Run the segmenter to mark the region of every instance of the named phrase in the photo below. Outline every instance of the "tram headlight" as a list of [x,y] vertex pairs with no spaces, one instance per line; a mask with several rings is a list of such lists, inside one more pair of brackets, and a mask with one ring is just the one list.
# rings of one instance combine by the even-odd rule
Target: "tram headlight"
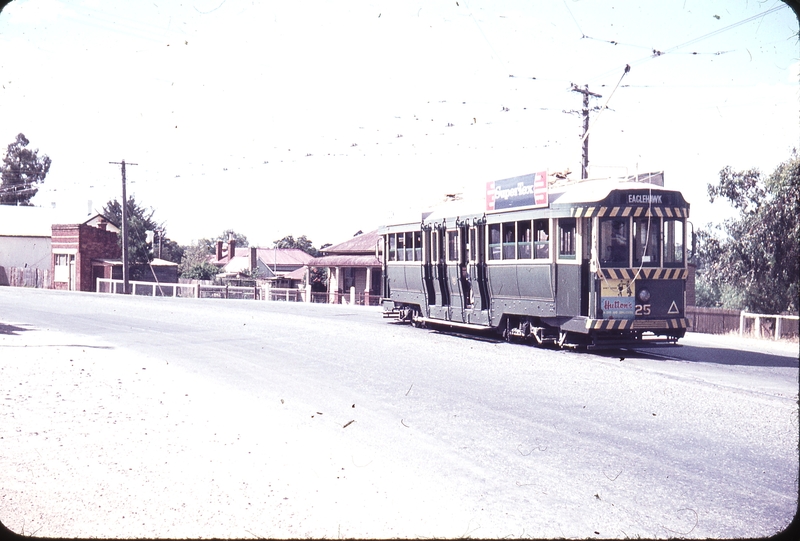
[[645,303],[649,301],[651,297],[649,290],[645,289],[641,289],[638,294],[638,297],[641,302]]

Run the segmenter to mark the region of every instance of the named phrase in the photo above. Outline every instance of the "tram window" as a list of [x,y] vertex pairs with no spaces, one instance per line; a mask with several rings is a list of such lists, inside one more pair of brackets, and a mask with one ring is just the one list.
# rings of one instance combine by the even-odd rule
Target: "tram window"
[[663,262],[664,266],[682,266],[684,262],[684,225],[683,220],[677,219],[664,219],[663,250]]
[[550,242],[549,237],[549,220],[546,219],[534,220],[534,236],[535,240],[534,245],[534,259],[549,259],[549,246]]
[[502,242],[502,259],[515,259],[516,244],[515,239],[515,222],[502,223],[503,244]]
[[414,233],[410,232],[405,233],[405,261],[414,261],[414,246],[413,242],[414,238]]
[[629,253],[628,249],[629,243],[629,222],[627,218],[608,218],[600,220],[600,238],[601,264],[605,266],[618,267],[629,267]]
[[431,246],[432,262],[437,263],[439,260],[439,233],[437,229],[431,232],[430,240],[431,238]]
[[414,261],[422,261],[422,235],[421,231],[414,232]]
[[468,251],[468,261],[475,261],[476,259],[477,246],[476,241],[476,228],[470,229]]
[[576,221],[573,217],[569,219],[559,219],[559,258],[566,259],[576,259]]
[[489,227],[489,260],[497,260],[501,259],[501,228],[500,224],[491,224]]
[[396,234],[388,234],[388,245],[389,243],[388,253],[389,257],[388,258],[389,261],[396,261]]
[[642,217],[634,219],[633,224],[634,254],[634,266],[654,267],[660,265],[659,236],[659,231],[660,219],[656,217]]
[[458,261],[458,231],[447,231],[448,245],[448,261]]
[[403,233],[397,233],[397,261],[405,261],[405,243],[404,241],[405,237]]
[[517,236],[518,240],[517,247],[517,259],[531,259],[532,255],[531,245],[532,243],[532,234],[531,221],[527,220],[528,221],[521,221],[517,222]]

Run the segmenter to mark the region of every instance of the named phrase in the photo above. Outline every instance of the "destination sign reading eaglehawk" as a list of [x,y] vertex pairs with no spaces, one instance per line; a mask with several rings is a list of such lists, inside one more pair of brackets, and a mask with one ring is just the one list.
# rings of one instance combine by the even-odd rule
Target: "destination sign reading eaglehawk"
[[628,203],[660,204],[662,204],[662,194],[628,194]]

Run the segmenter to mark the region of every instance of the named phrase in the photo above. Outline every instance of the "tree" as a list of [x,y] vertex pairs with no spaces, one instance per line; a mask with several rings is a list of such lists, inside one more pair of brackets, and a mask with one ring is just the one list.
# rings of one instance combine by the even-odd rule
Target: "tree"
[[277,249],[299,249],[316,258],[319,252],[313,245],[312,241],[304,235],[302,235],[296,239],[292,235],[288,235],[278,240],[274,241]]
[[248,239],[244,234],[240,234],[231,229],[227,229],[215,238],[211,239],[205,238],[198,239],[197,243],[207,254],[214,254],[216,251],[216,244],[220,241],[226,244],[232,237],[235,241],[237,246],[241,247],[248,246]]
[[719,225],[699,232],[698,300],[708,305],[714,304],[733,309],[747,309],[763,313],[777,313],[797,310],[800,278],[800,158],[795,149],[790,159],[779,165],[766,180],[757,169],[737,172],[728,167],[722,170],[718,184],[707,186],[711,203],[717,198],[726,198],[739,213],[738,217],[724,221],[724,230]]
[[39,191],[36,185],[43,182],[51,165],[51,159],[46,155],[38,157],[38,149],[32,151],[26,148],[30,141],[20,132],[14,142],[8,145],[6,155],[0,168],[0,177],[3,181],[0,185],[0,204],[8,204],[29,206],[31,198]]
[[[184,247],[183,256],[179,264],[178,270],[182,278],[186,278],[202,280],[211,280],[221,271],[208,260],[210,255],[204,243],[199,241],[193,245]],[[204,241],[209,239],[200,239]]]
[[[154,220],[154,209],[147,209],[137,204],[134,197],[129,197],[127,201],[128,225],[127,229],[128,239],[128,261],[130,265],[147,265],[157,256],[159,243],[161,248],[161,258],[178,263],[182,260],[184,248],[167,237],[164,225]],[[102,211],[103,216],[110,222],[121,229],[122,221],[122,204],[115,199],[107,202]],[[152,236],[148,239],[148,232],[153,232]],[[122,246],[122,238],[120,234],[120,246]]]

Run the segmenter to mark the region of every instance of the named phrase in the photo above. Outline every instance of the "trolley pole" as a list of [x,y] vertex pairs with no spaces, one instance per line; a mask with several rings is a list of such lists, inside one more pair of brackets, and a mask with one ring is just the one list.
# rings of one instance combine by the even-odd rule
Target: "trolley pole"
[[[124,159],[120,162],[108,162],[111,164],[117,164],[121,165],[122,181],[122,222],[121,226],[122,244],[123,289],[123,294],[129,294],[129,276],[128,253],[128,216],[126,190],[126,164]],[[139,165],[135,163],[129,163],[128,165]]]
[[582,160],[581,179],[585,179],[588,178],[588,151],[589,111],[589,96],[600,98],[603,96],[589,91],[587,84],[582,88],[572,82],[572,91],[583,94],[583,106],[582,110],[583,120],[583,126],[584,130],[583,135]]

